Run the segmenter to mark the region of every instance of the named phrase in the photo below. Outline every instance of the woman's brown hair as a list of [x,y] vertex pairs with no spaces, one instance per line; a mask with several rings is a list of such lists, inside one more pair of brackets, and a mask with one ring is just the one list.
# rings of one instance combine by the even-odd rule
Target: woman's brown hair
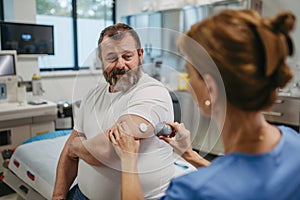
[[[292,55],[293,51],[292,41],[289,35],[295,24],[295,16],[289,12],[283,12],[271,19],[263,18],[254,10],[224,10],[219,13],[200,22],[192,26],[186,35],[198,43],[205,49],[216,65],[220,73],[224,83],[227,99],[229,103],[244,110],[255,111],[264,109],[272,105],[276,98],[276,89],[284,87],[292,78],[292,73],[285,60],[288,55]],[[200,59],[194,49],[189,49],[183,36],[179,44],[180,49],[193,60]],[[210,72],[209,66],[198,64],[202,61],[196,61],[194,66],[201,74]]]

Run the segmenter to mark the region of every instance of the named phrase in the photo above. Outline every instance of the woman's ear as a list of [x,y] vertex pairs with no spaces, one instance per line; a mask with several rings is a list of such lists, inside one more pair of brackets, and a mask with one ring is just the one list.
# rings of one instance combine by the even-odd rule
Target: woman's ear
[[218,96],[218,87],[215,80],[214,79],[210,74],[205,74],[203,77],[208,89],[210,96],[210,100],[212,104],[216,103]]

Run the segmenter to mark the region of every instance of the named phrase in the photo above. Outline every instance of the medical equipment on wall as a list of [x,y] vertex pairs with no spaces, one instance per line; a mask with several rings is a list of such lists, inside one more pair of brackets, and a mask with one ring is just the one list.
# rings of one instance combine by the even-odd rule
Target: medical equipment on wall
[[16,51],[12,50],[8,51],[0,51],[0,98],[1,102],[12,102],[16,101],[17,97],[17,83],[18,79],[17,75],[16,58]]

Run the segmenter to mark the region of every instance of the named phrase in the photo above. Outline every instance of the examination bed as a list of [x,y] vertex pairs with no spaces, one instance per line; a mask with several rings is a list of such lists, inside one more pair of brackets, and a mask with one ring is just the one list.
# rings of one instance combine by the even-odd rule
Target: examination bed
[[27,140],[21,145],[16,148],[9,162],[8,169],[4,176],[4,182],[14,190],[22,199],[34,200],[51,199],[51,197],[55,180],[55,175],[57,163],[61,152],[64,145],[72,130],[64,130],[62,131],[57,131],[48,133],[31,138]]
[[[50,199],[54,188],[56,168],[60,154],[66,141],[71,133],[71,130],[61,130],[33,137],[26,141],[21,145],[16,148],[9,162],[8,168],[5,173],[4,178],[4,182],[14,190],[18,195],[18,199],[39,200]],[[174,155],[175,172],[174,177],[195,170],[193,166]]]

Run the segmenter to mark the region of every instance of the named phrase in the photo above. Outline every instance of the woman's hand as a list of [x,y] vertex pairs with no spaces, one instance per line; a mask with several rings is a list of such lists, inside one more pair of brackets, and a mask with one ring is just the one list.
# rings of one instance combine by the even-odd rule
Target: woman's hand
[[130,199],[144,199],[144,196],[140,182],[137,167],[137,161],[140,144],[140,139],[136,139],[131,135],[127,132],[130,130],[126,122],[122,122],[111,129],[109,133],[109,137],[114,147],[117,154],[121,158],[122,180],[121,198],[125,200]]
[[183,123],[178,124],[180,123],[177,122],[173,123],[174,122],[167,122],[166,124],[170,125],[175,131],[176,132],[175,139],[171,137],[160,136],[159,138],[162,139],[173,147],[174,151],[179,155],[181,155],[188,151],[193,151],[192,148],[190,138],[190,131],[188,131],[185,127]]
[[135,138],[127,133],[125,131],[127,126],[126,122],[122,122],[124,123],[119,124],[115,127],[109,132],[109,136],[110,140],[112,143],[118,156],[120,157],[123,171],[136,171],[137,166],[136,166],[139,148],[140,144],[140,140]]
[[165,123],[169,125],[176,131],[175,140],[173,138],[169,137],[162,136],[158,137],[169,143],[172,146],[175,152],[187,161],[196,167],[200,167],[207,166],[211,163],[210,162],[202,157],[196,152],[192,149],[192,147],[190,139],[190,133],[185,127],[183,123],[180,124],[176,122],[175,123],[169,122]]

